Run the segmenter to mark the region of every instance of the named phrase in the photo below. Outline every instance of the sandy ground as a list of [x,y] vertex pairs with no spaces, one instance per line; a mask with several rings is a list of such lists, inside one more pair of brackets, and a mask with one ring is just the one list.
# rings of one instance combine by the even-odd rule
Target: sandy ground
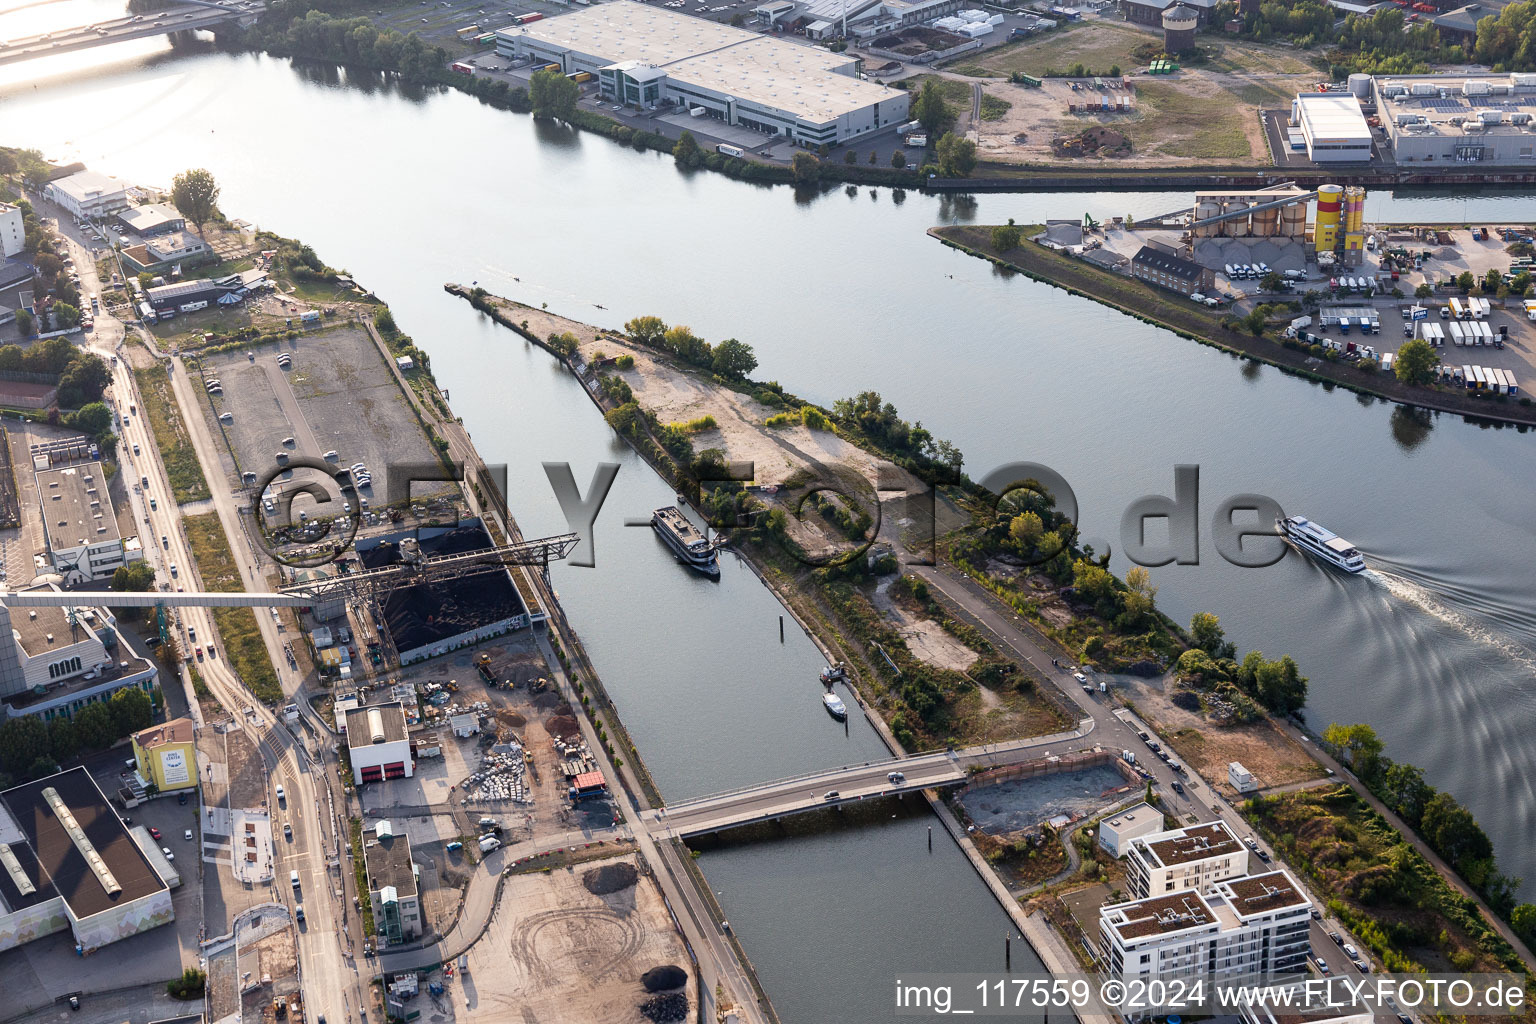
[[1138,714],[1152,724],[1185,763],[1230,799],[1240,796],[1227,782],[1227,765],[1234,761],[1240,762],[1256,776],[1263,790],[1323,777],[1324,770],[1306,749],[1267,721],[1239,727],[1217,727],[1198,714],[1177,707],[1170,702],[1167,691],[1156,680],[1131,682],[1129,694]]
[[[638,884],[601,897],[587,891],[581,876],[599,865],[590,862],[552,872],[509,876],[486,935],[470,952],[470,974],[452,1000],[443,1000],[444,1021],[539,1024],[573,1021],[603,1021],[609,1024],[645,1024],[638,1007],[648,996],[639,979],[650,968],[672,964],[688,969],[688,955],[654,883],[642,872]],[[695,983],[691,977],[684,990],[689,1003],[688,1019],[693,1019],[698,1003]],[[634,863],[633,856],[601,863]]]
[[[881,614],[896,625],[914,656],[937,667],[964,671],[977,661],[978,655],[932,620],[914,615],[891,598],[888,592],[894,576],[881,581],[876,588],[872,601]],[[979,687],[988,706],[996,706],[1001,701],[985,687]]]

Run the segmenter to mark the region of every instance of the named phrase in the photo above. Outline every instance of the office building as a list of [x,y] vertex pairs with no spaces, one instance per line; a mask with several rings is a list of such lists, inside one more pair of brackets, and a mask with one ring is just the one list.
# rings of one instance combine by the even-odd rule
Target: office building
[[20,207],[12,204],[0,202],[0,257],[10,258],[22,252],[25,244],[24,219]]
[[908,119],[908,92],[860,80],[858,59],[630,0],[617,0],[496,32],[499,55],[551,65],[567,76],[585,72],[597,78],[603,96],[646,111],[668,106],[809,146],[843,143]]
[[1108,974],[1119,979],[1203,977],[1218,981],[1259,981],[1304,972],[1309,951],[1310,902],[1286,872],[1276,871],[1261,875],[1231,879],[1217,883],[1207,896],[1191,888],[1100,908],[1101,949]]
[[46,544],[46,556],[52,572],[59,574],[65,587],[110,578],[118,568],[145,558],[137,536],[123,538],[108,494],[105,472],[99,462],[86,462],[35,473]]
[[1207,892],[1219,881],[1246,874],[1249,850],[1230,830],[1224,822],[1216,821],[1134,838],[1128,841],[1125,859],[1127,890],[1140,899],[1189,889]]
[[174,916],[169,886],[157,866],[122,822],[88,772],[79,767],[0,792],[0,940],[1,951],[68,928],[83,953],[173,921]]
[[1119,858],[1126,854],[1132,839],[1163,832],[1165,828],[1164,814],[1143,802],[1103,819],[1100,823],[1098,835],[1100,845],[1114,857]]
[[44,196],[65,209],[76,218],[99,218],[126,208],[128,204],[126,183],[117,178],[90,171],[82,171],[50,182],[44,187]]
[[[159,673],[153,663],[136,655],[116,631],[116,621],[107,610],[82,607],[47,607],[29,608],[0,606],[0,637],[10,636],[10,643],[0,641],[0,694],[12,714],[34,714],[46,720],[69,716],[90,703],[107,700],[116,691],[130,686],[152,693]],[[49,584],[34,589],[60,590]]]
[[370,899],[376,930],[383,944],[391,945],[412,940],[420,936],[424,928],[416,874],[408,836],[394,832],[391,822],[382,819],[374,825],[371,833],[365,833],[364,854]]

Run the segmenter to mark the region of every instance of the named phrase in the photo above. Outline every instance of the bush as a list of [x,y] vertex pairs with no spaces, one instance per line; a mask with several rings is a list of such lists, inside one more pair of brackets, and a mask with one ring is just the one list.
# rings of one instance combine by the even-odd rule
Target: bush
[[188,1001],[201,998],[204,992],[206,977],[203,971],[188,966],[180,977],[167,983],[167,991],[170,996],[179,1000]]
[[830,420],[818,409],[813,406],[804,406],[801,411],[801,424],[811,430],[829,431],[833,429]]

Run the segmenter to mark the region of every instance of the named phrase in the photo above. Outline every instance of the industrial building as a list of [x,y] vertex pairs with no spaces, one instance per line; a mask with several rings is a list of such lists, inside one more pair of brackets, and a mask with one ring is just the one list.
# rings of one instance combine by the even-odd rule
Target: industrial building
[[381,820],[372,827],[372,836],[365,836],[364,855],[370,900],[377,933],[385,945],[399,944],[420,937],[424,929],[417,876],[408,836],[396,833],[390,821]]
[[1101,820],[1098,835],[1100,846],[1117,859],[1127,854],[1130,840],[1164,831],[1165,821],[1163,814],[1144,802]]
[[1373,83],[1376,104],[1393,156],[1399,165],[1453,166],[1466,164],[1516,166],[1536,166],[1536,73],[1512,73],[1505,75],[1459,76],[1400,76],[1377,78]]
[[1175,6],[1184,6],[1196,14],[1197,26],[1202,28],[1209,22],[1216,0],[1120,0],[1119,9],[1127,21],[1155,27],[1163,26],[1163,14]]
[[119,213],[116,219],[124,229],[143,238],[149,238],[169,232],[184,231],[186,224],[185,219],[174,206],[162,203],[152,203],[129,208]]
[[1304,239],[1307,227],[1308,201],[1315,193],[1288,185],[1265,189],[1196,191],[1192,219],[1192,233],[1195,238],[1220,237],[1251,237]]
[[110,805],[86,769],[79,767],[0,792],[0,905],[0,951],[69,928],[82,954],[170,922],[174,919],[170,888],[160,872],[170,866],[151,859]]
[[1191,293],[1211,289],[1214,285],[1214,271],[1188,259],[1174,255],[1152,245],[1145,245],[1132,257],[1131,272],[1133,277],[1161,287],[1185,293]]
[[[107,699],[119,689],[134,687],[152,693],[159,673],[153,663],[137,656],[117,632],[115,619],[104,609],[68,607],[10,608],[0,605],[0,637],[10,634],[11,642],[0,641],[0,694],[12,714],[34,714],[46,720],[70,716],[85,705]],[[53,583],[28,589],[60,590]]]
[[1317,192],[1317,209],[1314,228],[1314,248],[1317,253],[1336,253],[1344,265],[1359,265],[1364,259],[1364,215],[1365,189],[1357,186],[1322,185]]
[[196,788],[198,781],[195,770],[196,766],[194,724],[190,718],[179,718],[142,730],[132,736],[131,742],[138,775],[147,784],[152,785],[160,792]]
[[24,218],[20,207],[13,204],[0,202],[0,257],[10,258],[23,251],[25,242],[24,227]]
[[100,462],[85,462],[36,472],[36,479],[46,544],[45,556],[51,572],[58,574],[66,586],[110,578],[117,569],[145,558],[138,536],[122,537],[107,489],[107,477]]
[[598,78],[602,95],[639,109],[676,107],[808,146],[842,143],[907,120],[909,101],[906,91],[860,80],[858,59],[732,27],[631,0],[617,0],[583,10],[497,31],[497,51],[501,56],[553,65],[567,76],[585,72]]
[[1301,129],[1309,159],[1318,163],[1369,162],[1372,154],[1372,134],[1360,105],[1360,98],[1351,92],[1299,93],[1292,103],[1291,124]]
[[1161,23],[1164,30],[1164,51],[1169,54],[1177,54],[1196,49],[1195,37],[1200,23],[1199,11],[1183,3],[1178,3],[1164,11],[1161,16]]
[[1118,979],[1208,977],[1218,981],[1259,981],[1304,972],[1309,949],[1310,902],[1286,871],[1276,871],[1256,876],[1234,878],[1216,883],[1206,895],[1193,888],[1100,907],[1100,936],[1108,974]]
[[396,702],[356,708],[347,713],[345,729],[350,763],[356,785],[389,779],[408,778],[413,775],[414,767],[403,704]]
[[1236,838],[1224,822],[1215,821],[1134,838],[1129,841],[1125,859],[1127,891],[1140,898],[1155,897],[1188,889],[1209,892],[1218,881],[1246,874],[1249,849]]
[[117,178],[90,171],[82,171],[48,182],[44,189],[44,196],[69,212],[76,218],[99,218],[128,207],[127,183]]

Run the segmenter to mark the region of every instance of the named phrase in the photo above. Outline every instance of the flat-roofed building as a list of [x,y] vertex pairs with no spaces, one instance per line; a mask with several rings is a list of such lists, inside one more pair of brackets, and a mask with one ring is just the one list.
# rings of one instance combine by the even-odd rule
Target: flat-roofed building
[[1311,903],[1287,873],[1279,871],[1224,881],[1206,896],[1191,888],[1100,908],[1100,940],[1108,974],[1119,979],[1146,978],[1162,979],[1204,977],[1219,981],[1264,980],[1303,972],[1310,945],[1308,937]]
[[8,203],[0,202],[0,257],[8,258],[21,253],[25,245],[24,218],[19,206]]
[[390,821],[380,820],[365,834],[364,853],[370,900],[377,932],[385,944],[396,944],[417,938],[423,933],[424,927],[416,874],[408,836],[396,833]]
[[906,120],[910,101],[905,91],[860,80],[858,59],[628,0],[617,0],[583,10],[497,31],[497,50],[504,56],[555,65],[564,75],[587,72],[597,76],[603,95],[643,109],[671,106],[703,110],[703,115],[809,146],[840,143]]
[[1231,831],[1224,822],[1215,821],[1133,838],[1128,842],[1125,859],[1127,890],[1137,897],[1144,898],[1191,889],[1208,893],[1217,882],[1246,873],[1249,850]]
[[139,776],[162,792],[197,787],[194,724],[191,719],[182,717],[145,729],[133,734],[132,745]]
[[100,462],[88,462],[36,472],[36,479],[46,544],[46,556],[52,572],[59,574],[67,586],[108,578],[120,567],[143,559],[144,554],[137,536],[125,538],[121,534],[108,492],[106,476]]
[[[116,621],[106,609],[75,607],[0,608],[0,646],[0,694],[13,714],[34,714],[46,720],[71,716],[85,705],[109,699],[117,690],[132,687],[152,693],[159,673],[154,663],[135,654],[117,633]],[[27,589],[59,592],[57,586],[48,584]]]
[[77,218],[98,218],[128,207],[127,183],[114,177],[91,171],[83,171],[48,182],[44,189],[44,196],[64,208]]
[[0,951],[69,928],[85,953],[174,920],[170,888],[125,826],[88,772],[82,766],[0,792]]
[[174,206],[164,203],[152,203],[129,208],[119,213],[117,219],[120,225],[127,230],[143,238],[147,238],[168,232],[180,231],[184,229],[186,224],[185,219]]
[[1210,20],[1216,0],[1119,0],[1119,9],[1127,21],[1157,27],[1162,27],[1162,17],[1165,11],[1177,5],[1188,7],[1196,14],[1197,27],[1204,28]]
[[1309,159],[1315,162],[1366,162],[1371,159],[1372,137],[1358,98],[1349,92],[1299,93],[1292,103],[1291,122],[1300,129],[1305,140]]
[[1395,76],[1375,78],[1372,84],[1378,111],[1396,162],[1401,165],[1463,167],[1467,165],[1526,167],[1536,165],[1536,74],[1519,72],[1504,74]]
[[1117,858],[1124,856],[1132,839],[1161,832],[1165,829],[1165,815],[1143,802],[1103,819],[1100,823],[1098,835],[1100,845],[1113,856]]
[[403,704],[395,702],[357,707],[347,713],[345,731],[355,784],[412,777],[413,763]]

